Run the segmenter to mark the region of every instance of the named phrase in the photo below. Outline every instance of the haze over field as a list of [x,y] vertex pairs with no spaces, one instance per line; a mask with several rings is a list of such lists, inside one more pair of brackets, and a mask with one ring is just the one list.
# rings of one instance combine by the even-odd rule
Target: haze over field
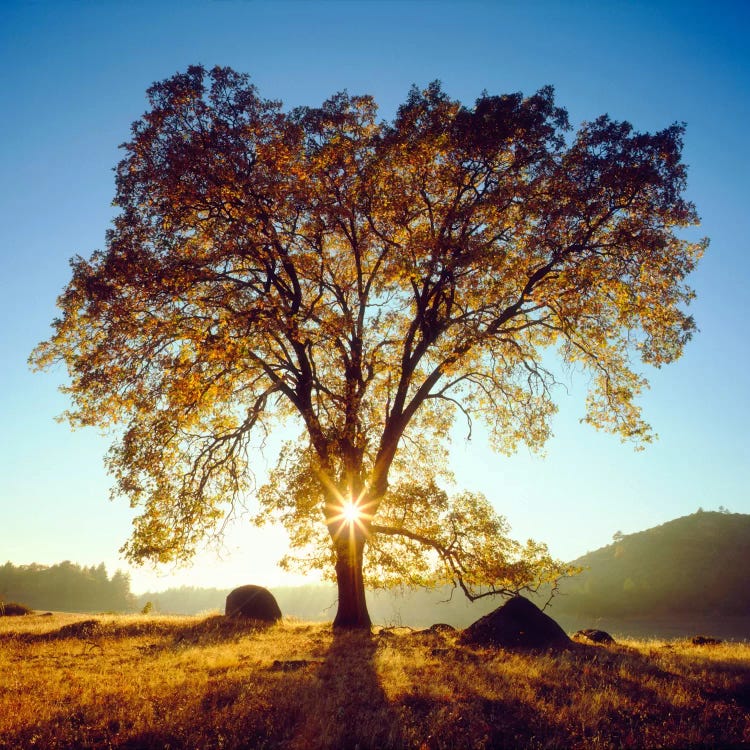
[[[573,561],[582,572],[560,583],[560,591],[550,602],[548,588],[531,598],[569,632],[595,626],[626,637],[689,637],[701,633],[746,643],[750,629],[750,584],[745,573],[750,565],[750,515],[702,511],[629,535],[619,534],[614,542]],[[133,594],[120,572],[108,573],[102,565],[86,569],[66,562],[49,567],[0,565],[0,602],[17,601],[37,611],[148,613],[166,615],[204,615],[223,611],[229,588],[184,586]],[[368,607],[375,625],[425,628],[439,621],[462,629],[502,604],[495,596],[470,602],[458,592],[446,586],[438,589],[368,591]],[[272,588],[283,615],[309,622],[331,621],[337,594],[334,584],[311,584]]]
[[[745,285],[750,275],[746,124],[750,109],[750,70],[745,35],[750,13],[744,2],[590,4],[462,2],[367,3],[179,3],[104,5],[8,2],[0,10],[0,52],[7,100],[0,157],[10,178],[0,182],[3,328],[0,337],[3,364],[0,415],[5,426],[0,468],[3,479],[0,561],[51,563],[69,558],[86,566],[105,561],[110,572],[125,566],[116,553],[129,534],[132,513],[125,502],[106,503],[110,482],[101,465],[110,440],[86,430],[73,433],[53,419],[69,405],[55,389],[66,380],[63,371],[31,375],[25,361],[55,315],[54,300],[69,278],[68,257],[101,248],[112,214],[113,174],[131,122],[144,112],[146,87],[194,63],[229,65],[250,75],[264,97],[283,99],[285,106],[316,105],[337,90],[373,94],[388,119],[414,82],[420,87],[440,78],[448,94],[469,103],[483,91],[532,93],[546,84],[555,85],[558,104],[568,108],[573,126],[605,112],[647,131],[686,121],[684,158],[689,166],[688,193],[704,222],[690,237],[710,236],[712,245],[690,282],[698,294],[692,309],[700,330],[679,362],[659,371],[643,369],[653,386],[643,399],[644,413],[661,439],[641,453],[578,423],[584,408],[585,378],[567,377],[546,458],[522,452],[510,459],[491,453],[479,426],[468,443],[464,423],[456,423],[451,460],[459,489],[483,491],[511,524],[513,537],[546,541],[555,556],[569,560],[609,543],[616,530],[628,534],[704,508],[749,513],[747,424],[750,419],[750,397],[742,382],[748,366],[748,345],[740,330],[745,319]],[[274,565],[285,545],[282,533],[254,530],[241,520],[229,528],[221,558],[209,551],[187,572],[132,570],[132,588],[137,592],[184,584],[226,588],[246,582],[274,585],[299,582],[282,576]],[[253,467],[261,480],[283,436],[273,435],[265,454],[254,457]]]

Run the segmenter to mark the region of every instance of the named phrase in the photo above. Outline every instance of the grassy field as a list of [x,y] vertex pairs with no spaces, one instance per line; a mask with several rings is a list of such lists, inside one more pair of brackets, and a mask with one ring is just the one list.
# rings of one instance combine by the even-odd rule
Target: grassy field
[[129,748],[217,749],[248,748],[413,748],[420,750],[447,748],[720,748],[750,746],[750,644],[694,646],[686,642],[628,642],[609,647],[578,645],[567,651],[533,654],[468,648],[456,644],[454,636],[387,629],[374,635],[333,633],[330,626],[289,621],[257,631],[218,616],[192,618],[128,616],[36,615],[0,618],[0,748]]

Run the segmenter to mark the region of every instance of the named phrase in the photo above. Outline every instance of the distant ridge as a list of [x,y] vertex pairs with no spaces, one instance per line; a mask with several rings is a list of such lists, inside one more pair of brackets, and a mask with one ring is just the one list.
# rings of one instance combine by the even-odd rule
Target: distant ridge
[[750,515],[699,510],[695,513],[634,534],[625,535],[617,534],[613,543],[577,559],[573,563],[585,569],[579,576],[561,582],[561,595],[552,602],[550,615],[562,614],[580,617],[658,617],[666,615],[730,616],[750,616]]

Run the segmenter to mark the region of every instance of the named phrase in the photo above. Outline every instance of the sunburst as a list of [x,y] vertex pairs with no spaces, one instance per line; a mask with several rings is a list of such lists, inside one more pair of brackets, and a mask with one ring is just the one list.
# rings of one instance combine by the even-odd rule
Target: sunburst
[[343,495],[327,476],[321,473],[320,477],[334,496],[336,501],[332,509],[333,511],[328,517],[328,526],[336,526],[334,533],[334,538],[338,538],[343,532],[350,531],[355,527],[369,537],[369,531],[368,526],[373,517],[369,510],[370,506],[364,500],[368,489],[364,487],[358,497]]
[[350,525],[357,523],[361,520],[363,514],[360,506],[352,501],[346,501],[342,506],[341,511],[341,515],[344,521]]
[[329,517],[329,523],[338,525],[335,535],[337,538],[344,530],[349,531],[356,527],[368,536],[368,522],[372,520],[372,516],[367,511],[366,506],[362,503],[363,497],[361,496],[353,499],[344,497],[337,493],[337,499],[339,504],[335,507],[333,515]]

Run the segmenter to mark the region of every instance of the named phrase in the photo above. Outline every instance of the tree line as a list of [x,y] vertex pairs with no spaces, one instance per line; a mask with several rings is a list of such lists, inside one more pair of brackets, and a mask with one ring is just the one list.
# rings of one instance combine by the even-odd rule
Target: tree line
[[86,612],[115,611],[119,612],[133,610],[136,600],[130,589],[130,579],[128,574],[118,570],[110,577],[104,564],[86,567],[67,561],[49,566],[33,563],[29,565],[14,566],[10,561],[0,567],[0,602],[20,602],[33,609]]

